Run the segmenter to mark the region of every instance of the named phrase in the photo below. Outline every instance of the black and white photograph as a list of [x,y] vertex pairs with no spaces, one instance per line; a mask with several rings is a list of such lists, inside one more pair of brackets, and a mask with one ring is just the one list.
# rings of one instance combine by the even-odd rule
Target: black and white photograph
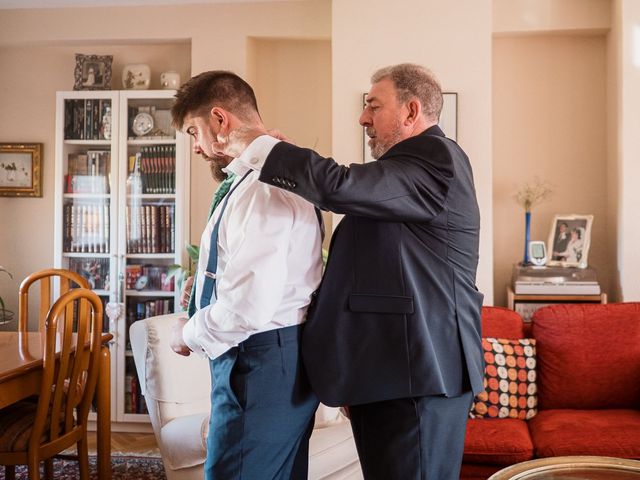
[[76,63],[74,73],[74,90],[111,90],[111,76],[113,55],[92,55],[76,54]]
[[556,215],[553,219],[548,241],[548,249],[551,253],[550,265],[585,267],[588,265],[588,254],[590,243],[591,228],[593,220],[593,215],[580,215],[572,214],[570,215]]

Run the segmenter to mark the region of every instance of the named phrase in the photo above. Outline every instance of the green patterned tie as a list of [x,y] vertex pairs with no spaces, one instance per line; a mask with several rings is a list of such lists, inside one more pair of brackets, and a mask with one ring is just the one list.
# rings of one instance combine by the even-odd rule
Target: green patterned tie
[[[210,219],[215,209],[229,191],[237,175],[230,173],[227,178],[220,183],[213,197],[208,214],[207,219]],[[190,318],[195,314],[196,310],[195,298],[196,282],[194,278],[187,311]],[[197,277],[197,270],[194,276]]]

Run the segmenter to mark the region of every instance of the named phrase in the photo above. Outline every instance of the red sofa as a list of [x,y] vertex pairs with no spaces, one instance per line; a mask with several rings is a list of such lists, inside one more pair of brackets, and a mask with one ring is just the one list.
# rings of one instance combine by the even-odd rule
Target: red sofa
[[510,418],[473,418],[468,421],[461,479],[485,479],[506,466],[535,458],[570,455],[594,455],[640,459],[640,303],[620,303],[607,305],[561,304],[542,308],[535,312],[531,324],[524,324],[518,313],[499,307],[483,307],[483,336],[509,339],[532,338],[536,339],[536,379],[538,398],[538,413],[529,420]]

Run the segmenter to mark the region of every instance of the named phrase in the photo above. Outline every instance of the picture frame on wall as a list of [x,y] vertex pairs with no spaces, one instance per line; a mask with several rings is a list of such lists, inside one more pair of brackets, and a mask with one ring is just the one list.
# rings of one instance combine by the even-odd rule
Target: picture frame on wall
[[546,263],[553,266],[576,267],[586,268],[588,265],[588,257],[593,219],[593,215],[563,214],[557,214],[553,219],[547,243],[547,248],[550,260]]
[[76,54],[76,62],[74,72],[74,90],[111,90],[112,67],[113,55],[94,55]]
[[[458,96],[456,92],[443,92],[443,105],[438,124],[447,137],[457,142],[457,122]],[[375,160],[371,155],[371,151],[368,143],[369,139],[366,133],[366,128],[362,127],[363,141],[363,163],[371,162]],[[366,93],[364,93],[362,97],[363,103],[363,110],[366,106]]]
[[42,197],[42,143],[6,143],[0,145],[0,196],[15,197]]

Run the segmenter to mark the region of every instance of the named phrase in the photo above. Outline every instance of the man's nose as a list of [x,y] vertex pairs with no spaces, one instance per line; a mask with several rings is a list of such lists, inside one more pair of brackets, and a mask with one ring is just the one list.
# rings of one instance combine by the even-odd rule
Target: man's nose
[[360,125],[365,127],[370,126],[372,125],[370,117],[365,110],[361,114],[359,118],[359,123]]

